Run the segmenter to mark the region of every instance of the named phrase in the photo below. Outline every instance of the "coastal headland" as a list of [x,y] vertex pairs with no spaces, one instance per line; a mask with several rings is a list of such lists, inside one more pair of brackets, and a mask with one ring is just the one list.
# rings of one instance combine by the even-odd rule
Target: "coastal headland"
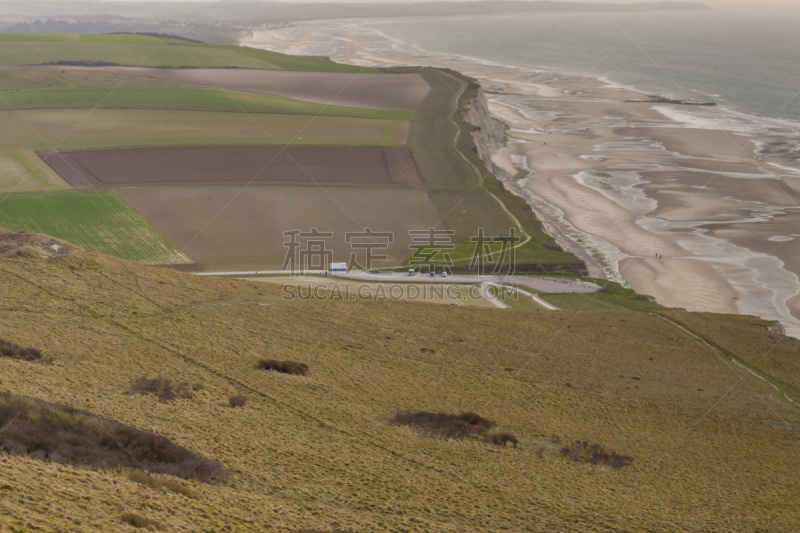
[[800,141],[800,134],[789,127],[731,113],[718,106],[704,106],[647,94],[600,79],[499,65],[468,58],[410,50],[391,38],[351,20],[299,23],[287,28],[258,32],[242,44],[291,54],[326,55],[337,61],[366,66],[424,65],[451,68],[479,80],[492,117],[504,123],[505,139],[490,139],[487,157],[496,177],[527,201],[562,247],[580,256],[592,274],[625,282],[638,292],[654,297],[660,304],[695,311],[748,314],[781,321],[790,335],[800,335],[800,256],[797,237],[800,175],[792,148]]

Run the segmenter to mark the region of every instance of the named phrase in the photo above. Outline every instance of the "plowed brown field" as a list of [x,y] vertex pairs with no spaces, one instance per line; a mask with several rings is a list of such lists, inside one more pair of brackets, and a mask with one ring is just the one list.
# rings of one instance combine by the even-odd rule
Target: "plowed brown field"
[[423,187],[422,181],[410,151],[406,148],[293,146],[285,149],[279,146],[252,146],[248,147],[188,147],[79,151],[62,153],[54,152],[42,154],[42,159],[74,188],[99,188],[177,185],[326,185]]
[[332,261],[348,261],[352,252],[357,254],[357,260],[364,260],[364,251],[353,248],[346,243],[345,232],[362,232],[366,227],[378,232],[393,232],[395,237],[386,250],[377,250],[376,255],[388,255],[388,260],[375,262],[374,267],[401,265],[409,253],[410,230],[422,230],[432,227],[443,228],[437,212],[423,188],[340,187],[304,187],[288,186],[250,187],[217,185],[213,186],[138,187],[117,189],[116,193],[188,256],[209,271],[265,270],[282,269],[287,252],[285,232],[292,230],[309,231],[313,226],[320,231],[333,233],[333,237],[326,239],[325,248],[333,252]]

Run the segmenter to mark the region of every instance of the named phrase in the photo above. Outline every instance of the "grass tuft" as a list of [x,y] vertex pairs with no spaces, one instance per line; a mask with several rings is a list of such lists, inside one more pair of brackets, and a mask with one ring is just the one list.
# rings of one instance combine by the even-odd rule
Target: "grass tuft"
[[152,378],[140,377],[134,381],[126,392],[129,394],[152,394],[158,396],[159,400],[164,402],[173,400],[178,398],[187,399],[193,398],[195,392],[203,389],[202,384],[197,384],[191,385],[186,382],[179,383],[173,387],[171,380],[162,378]]
[[576,441],[571,445],[564,446],[561,450],[561,455],[578,462],[596,465],[601,464],[610,466],[614,469],[619,469],[632,463],[634,459],[629,456],[620,454],[613,450],[608,450],[599,444],[590,444],[586,441]]
[[152,519],[133,513],[123,513],[121,516],[121,520],[125,523],[137,528],[153,531],[161,531],[165,529],[161,523]]
[[245,405],[247,399],[243,396],[232,396],[229,400],[229,406],[233,408],[241,407]]
[[163,492],[168,491],[190,498],[194,498],[194,493],[180,483],[173,479],[164,479],[153,476],[145,472],[136,470],[130,470],[125,472],[125,476],[130,480],[157,491]]
[[[494,432],[488,435],[488,440],[494,444],[501,446],[505,446],[506,444],[511,443],[516,448],[519,442],[516,436],[510,433],[502,431]],[[541,452],[539,455],[541,456]]]

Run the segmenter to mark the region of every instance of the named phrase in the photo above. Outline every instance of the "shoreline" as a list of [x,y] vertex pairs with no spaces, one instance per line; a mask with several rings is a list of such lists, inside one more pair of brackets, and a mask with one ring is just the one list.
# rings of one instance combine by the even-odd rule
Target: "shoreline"
[[649,100],[649,94],[601,79],[536,70],[426,51],[362,26],[372,22],[341,20],[299,24],[254,35],[246,44],[289,53],[330,56],[334,60],[367,66],[391,66],[413,64],[453,68],[481,81],[492,117],[507,124],[508,143],[492,154],[492,163],[512,192],[524,195],[550,234],[581,258],[592,257],[611,279],[625,281],[639,293],[655,297],[662,304],[697,311],[750,314],[781,322],[792,336],[800,336],[800,268],[797,227],[800,171],[792,152],[800,141],[800,135],[784,121],[759,120],[721,106],[707,107]]

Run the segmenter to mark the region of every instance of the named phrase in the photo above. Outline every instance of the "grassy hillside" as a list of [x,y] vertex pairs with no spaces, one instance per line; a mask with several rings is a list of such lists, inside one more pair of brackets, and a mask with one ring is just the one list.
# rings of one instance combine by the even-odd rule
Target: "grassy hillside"
[[114,63],[129,66],[212,67],[226,67],[329,72],[378,72],[372,69],[339,64],[320,58],[293,56],[236,46],[206,44],[137,35],[85,34],[0,34],[0,65],[36,65],[69,61],[88,61]]
[[[51,365],[0,357],[0,389],[84,409],[131,426],[168,436],[171,441],[233,469],[234,474],[219,486],[182,481],[174,491],[115,470],[89,470],[38,461],[33,457],[0,455],[0,529],[18,530],[134,531],[123,520],[132,513],[169,530],[286,531],[308,529],[332,531],[790,531],[800,520],[800,454],[800,409],[766,392],[754,377],[667,321],[647,314],[622,311],[505,311],[406,303],[285,301],[269,284],[195,277],[63,248],[58,257],[42,258],[27,236],[0,234],[0,339],[36,348],[53,358]],[[479,440],[434,438],[388,422],[399,411],[476,412],[519,437],[520,447],[501,447]],[[800,341],[769,335],[754,318],[734,317],[741,350],[773,343],[775,363],[791,364]],[[162,402],[153,396],[124,393],[142,375],[205,385],[193,398]],[[619,469],[571,460],[559,452],[579,439],[631,456],[634,462]],[[261,358],[298,361],[308,365],[308,375],[294,376],[257,369]],[[708,329],[708,338],[721,343],[725,328]],[[247,398],[243,408],[228,407],[232,395]],[[727,324],[728,317],[714,316],[711,323]],[[48,239],[39,238],[40,249],[49,250]]]

